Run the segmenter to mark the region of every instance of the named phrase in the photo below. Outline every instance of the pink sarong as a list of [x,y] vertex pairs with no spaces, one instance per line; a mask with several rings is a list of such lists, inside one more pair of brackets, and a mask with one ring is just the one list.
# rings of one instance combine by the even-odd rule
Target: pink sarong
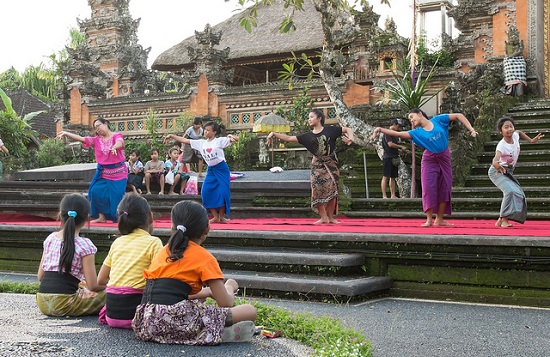
[[444,212],[444,214],[450,215],[452,210],[451,207],[452,185],[452,169],[450,152],[448,148],[445,151],[435,154],[425,149],[422,157],[421,166],[422,201],[424,213],[431,208],[434,213],[437,212],[439,203],[443,202],[447,202]]

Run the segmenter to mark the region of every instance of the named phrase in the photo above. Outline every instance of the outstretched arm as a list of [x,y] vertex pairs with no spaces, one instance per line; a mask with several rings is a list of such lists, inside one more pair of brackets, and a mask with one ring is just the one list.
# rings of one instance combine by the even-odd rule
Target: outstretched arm
[[85,138],[79,135],[65,131],[62,131],[57,134],[56,139],[60,139],[66,137],[74,141],[78,141],[84,143],[85,143]]
[[396,137],[404,139],[408,139],[412,138],[408,131],[406,131],[400,132],[389,129],[378,127],[376,127],[373,132],[372,137],[371,135],[371,140],[374,140],[379,134],[380,133],[386,134],[393,137]]
[[528,141],[531,143],[535,143],[539,141],[540,139],[544,137],[544,134],[538,133],[534,138],[530,138],[528,135],[523,132],[519,130],[516,130],[520,138]]
[[163,142],[164,144],[170,140],[170,139],[175,140],[179,142],[184,144],[188,144],[190,143],[190,139],[172,134],[167,134],[163,140]]
[[470,123],[469,121],[463,114],[459,113],[452,113],[448,115],[450,116],[449,117],[450,121],[457,120],[463,124],[467,129],[470,133],[472,137],[476,137],[478,133],[477,132]]
[[266,144],[269,145],[271,141],[271,138],[274,137],[282,141],[287,142],[298,142],[298,140],[296,136],[291,136],[284,134],[272,132],[267,136],[266,140]]

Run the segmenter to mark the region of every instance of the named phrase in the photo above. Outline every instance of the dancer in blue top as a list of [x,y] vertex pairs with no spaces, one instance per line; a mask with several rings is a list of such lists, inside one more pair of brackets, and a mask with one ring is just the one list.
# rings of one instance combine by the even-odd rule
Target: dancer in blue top
[[[389,129],[376,127],[371,138],[372,140],[380,133],[411,140],[416,144],[424,148],[421,165],[422,198],[423,208],[427,218],[422,227],[439,226],[453,226],[442,219],[444,214],[451,215],[452,169],[450,152],[448,146],[448,129],[450,121],[458,120],[467,128],[472,137],[476,137],[477,133],[464,115],[459,113],[437,115],[430,120],[426,113],[416,107],[410,111],[409,118],[414,129],[404,132],[400,132]],[[436,217],[434,222],[432,214],[436,211]]]

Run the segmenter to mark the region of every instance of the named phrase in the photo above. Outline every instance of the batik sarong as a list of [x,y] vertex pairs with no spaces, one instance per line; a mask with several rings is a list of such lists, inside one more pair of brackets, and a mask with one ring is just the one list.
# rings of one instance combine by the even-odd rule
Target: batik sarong
[[123,163],[108,165],[97,165],[96,172],[90,184],[88,191],[88,200],[90,201],[91,209],[91,217],[96,218],[98,217],[100,213],[104,214],[105,218],[114,222],[118,220],[117,207],[125,193],[127,182],[127,178],[120,180],[112,180],[108,179],[109,175],[118,176],[120,170],[127,170],[124,161]]
[[231,199],[230,192],[230,171],[227,162],[223,161],[218,164],[213,166],[208,166],[207,173],[201,188],[201,193],[203,206],[208,209],[212,208],[215,209],[225,206],[225,214],[230,215],[230,203]]
[[[317,205],[324,205],[328,203],[333,199],[338,200],[339,169],[336,160],[329,156],[321,157],[313,156],[310,176],[311,190],[311,207],[314,212],[318,213]],[[336,215],[338,212],[338,203],[336,200],[335,211]]]
[[73,294],[36,293],[37,304],[40,311],[47,316],[53,316],[57,317],[62,316],[67,316],[74,317],[78,316],[97,315],[105,303],[105,291],[93,292],[85,288],[81,287]]
[[439,204],[443,202],[447,203],[445,207],[444,214],[450,215],[452,211],[451,203],[452,191],[452,169],[450,153],[448,147],[445,151],[436,154],[426,150],[423,153],[421,164],[422,205],[424,213],[431,208],[434,213],[438,211]]
[[160,343],[190,345],[219,345],[222,341],[222,334],[226,321],[227,316],[229,312],[229,308],[222,308],[211,305],[206,305],[199,300],[196,299],[192,300],[184,300],[172,305],[152,304],[148,303],[139,305],[137,308],[132,327],[137,337],[145,341],[152,341]]
[[488,175],[491,180],[503,193],[503,197],[500,210],[500,217],[505,217],[509,219],[522,224],[525,222],[527,215],[527,205],[524,191],[523,190],[513,175],[513,169],[507,169],[507,173],[503,174],[499,172],[491,165],[488,171]]

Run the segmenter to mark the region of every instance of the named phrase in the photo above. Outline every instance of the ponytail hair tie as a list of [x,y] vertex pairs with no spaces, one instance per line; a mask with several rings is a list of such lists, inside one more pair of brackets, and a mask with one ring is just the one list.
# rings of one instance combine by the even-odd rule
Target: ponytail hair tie
[[177,227],[177,231],[178,230],[182,231],[182,233],[185,233],[187,229],[186,228],[184,225],[177,225],[176,229]]
[[71,217],[75,218],[77,216],[77,212],[75,211],[71,211],[73,210],[69,211],[68,210],[67,214],[70,218]]

